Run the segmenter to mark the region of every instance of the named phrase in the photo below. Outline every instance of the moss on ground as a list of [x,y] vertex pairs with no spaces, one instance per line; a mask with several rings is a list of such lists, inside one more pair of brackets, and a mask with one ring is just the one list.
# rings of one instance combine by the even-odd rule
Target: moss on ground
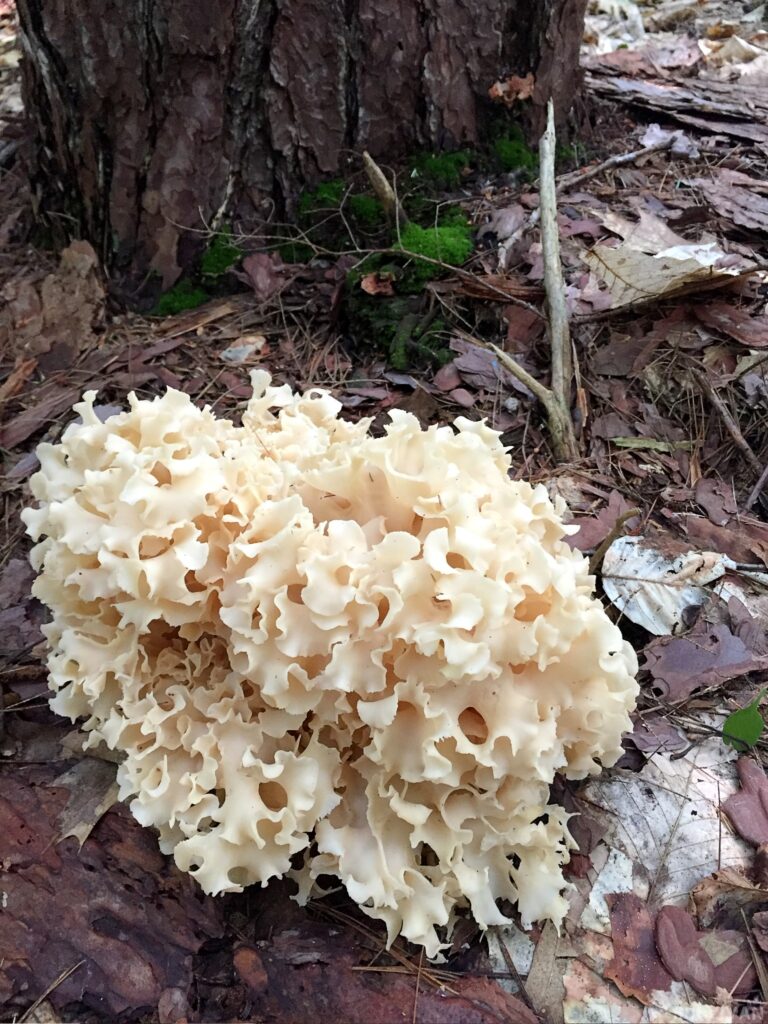
[[412,169],[420,184],[430,189],[455,189],[460,185],[472,164],[474,154],[470,151],[465,149],[440,154],[426,153],[420,153],[413,158]]
[[349,196],[348,202],[349,210],[353,219],[362,229],[375,230],[382,227],[384,223],[384,211],[379,201],[372,195],[362,193]]
[[158,298],[154,308],[150,311],[150,315],[165,317],[174,315],[192,309],[196,308],[206,302],[210,297],[208,291],[187,278],[184,278]]
[[465,217],[460,221],[454,218],[449,224],[444,222],[435,226],[423,227],[411,221],[401,230],[399,242],[394,248],[408,255],[427,257],[424,261],[412,260],[401,276],[408,279],[407,284],[421,286],[428,280],[438,276],[445,271],[427,260],[437,261],[452,266],[459,266],[467,260],[473,249],[471,230]]
[[508,173],[521,171],[534,174],[538,166],[538,154],[527,145],[523,132],[518,126],[513,124],[506,127],[505,131],[494,138],[492,148],[497,163],[501,170]]
[[304,191],[300,197],[298,208],[299,220],[305,219],[321,212],[326,213],[330,210],[338,209],[343,199],[345,190],[345,183],[339,179],[334,179],[319,184],[316,188]]
[[[446,344],[447,326],[443,320],[434,317],[424,311],[422,295],[371,296],[361,290],[358,281],[348,287],[342,315],[354,346],[369,353],[372,349],[384,354],[392,368],[403,372],[426,366],[438,368],[453,357]],[[380,275],[388,272],[383,266],[377,271]]]
[[230,229],[226,228],[214,236],[201,258],[201,273],[207,277],[217,277],[222,275],[232,268],[243,256],[243,252],[232,240],[232,235]]

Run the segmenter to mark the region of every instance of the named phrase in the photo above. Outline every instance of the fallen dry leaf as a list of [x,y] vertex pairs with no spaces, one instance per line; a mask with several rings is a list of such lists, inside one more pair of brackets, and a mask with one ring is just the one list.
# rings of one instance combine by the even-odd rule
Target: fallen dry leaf
[[755,264],[728,257],[713,243],[677,245],[652,254],[639,251],[626,242],[616,248],[599,244],[584,255],[584,261],[594,273],[604,281],[609,293],[611,310],[640,305],[662,299],[722,287],[750,274],[756,269]]
[[734,494],[733,484],[709,478],[702,478],[696,483],[695,494],[695,500],[704,510],[712,522],[719,526],[725,525],[733,515],[737,514],[738,509]]
[[718,989],[723,989],[737,996],[747,994],[756,984],[757,976],[744,932],[722,929],[699,931],[691,915],[681,907],[665,906],[659,912],[656,919],[656,943],[662,962],[674,979],[687,982],[699,993],[713,997]]
[[752,861],[752,852],[742,840],[723,827],[721,816],[721,802],[737,791],[736,755],[724,747],[718,735],[704,740],[683,756],[672,757],[665,753],[652,754],[639,772],[613,770],[585,783],[581,796],[606,830],[605,842],[609,848],[623,853],[634,884],[623,891],[633,891],[644,900],[652,896],[652,909],[670,903],[686,905],[691,890],[702,878],[726,867],[745,872]]
[[689,244],[684,238],[669,228],[663,220],[645,210],[638,211],[638,221],[631,221],[611,210],[598,214],[603,225],[615,234],[619,235],[632,249],[649,254],[655,254],[670,247]]
[[645,667],[653,678],[653,693],[674,704],[684,700],[697,690],[715,687],[739,676],[768,667],[768,658],[757,656],[724,623],[710,624],[700,618],[692,630],[683,636],[662,637],[653,641],[644,649]]
[[43,635],[40,627],[47,617],[44,607],[31,596],[31,586],[36,574],[27,560],[12,558],[0,571],[0,636],[2,636],[2,649],[1,654],[13,659],[43,640]]
[[281,291],[287,285],[286,269],[280,257],[273,253],[254,253],[242,259],[242,270],[247,281],[252,286],[257,302],[266,302]]
[[476,388],[480,388],[493,393],[503,388],[512,388],[530,397],[528,389],[503,367],[492,351],[459,338],[453,338],[450,343],[450,348],[460,354],[454,359],[453,364],[465,382]]
[[260,361],[268,350],[267,341],[264,335],[255,334],[253,335],[245,335],[237,339],[220,352],[220,358],[230,365],[245,365]]
[[742,757],[738,759],[737,767],[741,788],[738,792],[728,797],[723,803],[723,809],[742,838],[756,846],[768,843],[768,780],[762,767],[749,757]]
[[699,924],[703,927],[721,927],[739,929],[743,926],[743,914],[747,912],[748,918],[755,908],[768,903],[768,890],[758,887],[741,872],[725,868],[702,880],[692,891],[691,895]]
[[55,785],[65,789],[68,795],[66,805],[57,819],[57,842],[70,837],[75,838],[80,848],[103,815],[117,802],[119,789],[116,779],[116,766],[91,756],[82,758],[69,769],[57,777]]
[[619,1021],[623,1024],[640,1024],[643,1017],[643,1006],[619,994],[612,985],[580,960],[576,959],[571,962],[563,979],[566,996],[563,1007],[565,1024],[581,1024],[587,1022],[598,1024],[611,1024]]
[[[603,505],[597,515],[582,515],[574,516],[571,524],[579,526],[579,532],[564,539],[569,545],[582,551],[594,551],[610,533],[621,516],[632,507],[618,490],[613,490],[610,495],[607,504]],[[626,532],[630,532],[638,526],[640,519],[636,517],[627,521],[625,525]]]
[[725,573],[725,560],[710,552],[694,552],[669,537],[649,538],[623,536],[616,539],[605,554],[602,569],[603,586],[609,599],[620,611],[634,622],[656,635],[672,634],[681,625],[686,608],[702,605],[707,594],[702,587]]
[[615,957],[605,967],[605,977],[614,981],[624,996],[631,995],[646,1005],[651,1005],[656,1001],[653,990],[669,990],[673,979],[659,958],[654,937],[654,915],[650,912],[646,903],[633,893],[610,894],[607,899],[610,911],[611,933]]
[[671,514],[667,517],[682,528],[691,542],[709,550],[717,550],[738,563],[748,563],[762,560],[758,552],[762,549],[768,550],[768,524],[747,516],[739,516],[738,529],[717,526],[708,519],[691,514]]
[[461,384],[461,376],[454,362],[450,362],[439,369],[435,374],[433,381],[434,385],[441,391],[446,392],[452,391]]
[[[673,156],[684,157],[691,159],[698,159],[700,151],[696,142],[680,129],[672,131],[663,128],[658,124],[652,122],[646,129],[640,140],[642,145],[647,147],[665,143],[671,143],[670,150]],[[697,56],[701,56],[695,47]]]
[[661,714],[647,714],[635,721],[633,730],[628,738],[641,752],[648,754],[677,752],[686,749],[689,745],[688,739]]
[[753,934],[758,945],[764,952],[768,952],[768,911],[762,911],[755,914],[752,919],[753,929]]
[[551,922],[546,922],[534,950],[531,967],[526,980],[526,991],[532,1006],[545,1020],[554,1024],[563,1024],[563,997],[565,992],[562,967],[564,962],[558,956],[560,942],[557,930]]
[[695,316],[709,327],[751,348],[763,348],[768,346],[768,319],[765,315],[753,316],[743,309],[723,302],[712,302],[694,307]]

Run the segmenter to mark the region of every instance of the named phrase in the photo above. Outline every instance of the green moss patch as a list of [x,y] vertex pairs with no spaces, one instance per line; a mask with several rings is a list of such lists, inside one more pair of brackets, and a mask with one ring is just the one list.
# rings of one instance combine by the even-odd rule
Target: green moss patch
[[424,153],[419,154],[414,158],[412,166],[417,177],[421,179],[421,184],[429,188],[444,189],[455,189],[460,185],[472,165],[473,155],[469,150],[459,150],[440,154]]
[[[470,228],[465,219],[462,223],[456,220],[451,223],[442,223],[436,226],[424,227],[412,222],[406,225],[401,231],[399,244],[394,247],[406,254],[416,257],[420,256],[452,266],[459,266],[465,262],[471,254],[473,247]],[[426,281],[440,275],[442,269],[429,262],[414,260],[407,272],[415,284],[421,285]]]
[[225,229],[214,236],[208,247],[202,256],[200,265],[202,275],[209,277],[217,277],[222,275],[232,268],[241,259],[243,252],[232,240],[232,235],[230,229]]
[[381,227],[384,222],[384,214],[381,204],[374,196],[365,193],[350,195],[348,201],[349,210],[354,221],[363,229],[374,230]]
[[210,297],[209,293],[203,288],[196,285],[188,279],[182,279],[169,290],[160,296],[154,308],[150,311],[150,315],[159,316],[171,316],[192,309],[196,308],[206,302]]
[[538,157],[535,151],[528,146],[522,131],[517,125],[508,125],[503,133],[496,136],[493,141],[492,146],[494,156],[501,170],[508,173],[519,171],[534,173],[538,166]]

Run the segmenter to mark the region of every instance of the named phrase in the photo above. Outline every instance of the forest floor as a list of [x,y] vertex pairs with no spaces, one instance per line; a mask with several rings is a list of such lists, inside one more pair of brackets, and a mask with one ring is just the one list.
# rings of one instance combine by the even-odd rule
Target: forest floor
[[[515,137],[496,154],[504,169],[469,151],[449,164],[426,160],[399,175],[405,209],[469,219],[473,252],[459,270],[440,266],[414,289],[412,264],[380,254],[381,229],[362,175],[305,198],[300,230],[267,251],[229,230],[208,233],[208,266],[144,314],[122,312],[106,295],[91,248],[77,242],[58,259],[30,243],[31,206],[19,156],[24,141],[13,6],[0,0],[0,438],[4,532],[0,568],[0,1018],[21,1021],[395,1021],[483,1023],[768,1022],[768,747],[757,708],[768,673],[768,21],[763,5],[669,0],[638,7],[626,0],[593,3],[584,48],[585,85],[558,178],[560,245],[577,367],[574,417],[583,457],[555,465],[541,406],[481,341],[498,344],[539,381],[549,377],[535,162]],[[565,928],[495,929],[483,937],[469,919],[458,926],[446,962],[434,967],[401,941],[385,952],[383,934],[341,894],[298,908],[281,884],[212,900],[157,852],[155,837],[114,802],[114,767],[79,755],[75,733],[47,710],[40,627],[44,611],[28,596],[32,576],[20,519],[39,441],[58,438],[83,390],[97,388],[103,417],[123,403],[127,390],[150,396],[171,385],[235,418],[249,394],[247,371],[260,365],[298,389],[330,388],[350,417],[372,416],[375,430],[394,406],[414,412],[424,424],[484,416],[512,448],[516,473],[564,497],[579,528],[571,542],[590,556],[601,597],[640,656],[642,693],[622,762],[595,780],[560,787],[579,846],[567,871],[574,888]],[[498,86],[511,105],[524,86],[511,80]],[[602,160],[645,151],[594,173]]]

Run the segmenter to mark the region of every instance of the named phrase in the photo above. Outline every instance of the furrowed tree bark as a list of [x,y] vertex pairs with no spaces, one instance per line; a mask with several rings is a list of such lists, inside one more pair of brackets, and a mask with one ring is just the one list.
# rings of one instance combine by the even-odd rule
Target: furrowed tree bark
[[33,136],[29,161],[36,211],[61,242],[77,236],[91,240],[113,277],[136,284],[153,273],[169,288],[201,247],[201,231],[224,220],[246,230],[287,213],[300,187],[343,173],[364,150],[384,164],[417,148],[443,149],[476,143],[489,110],[488,90],[497,79],[534,72],[536,92],[526,105],[534,134],[539,135],[550,94],[561,117],[574,96],[585,0],[486,0],[482,5],[451,0],[148,0],[18,0],[24,59],[24,93]]

